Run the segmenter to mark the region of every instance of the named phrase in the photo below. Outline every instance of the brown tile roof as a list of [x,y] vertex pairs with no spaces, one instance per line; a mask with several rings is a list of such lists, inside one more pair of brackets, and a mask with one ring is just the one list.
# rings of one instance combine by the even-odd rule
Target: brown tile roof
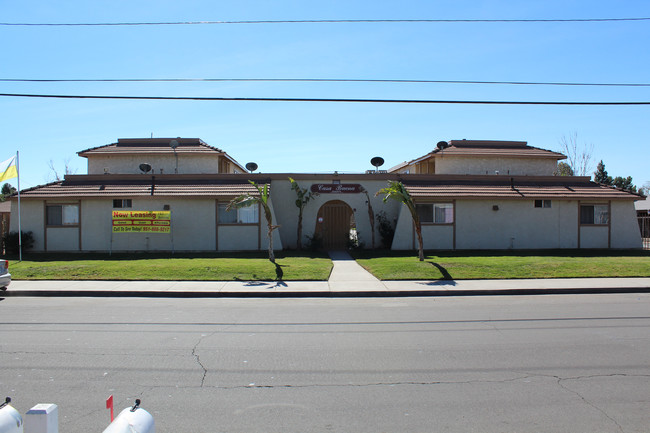
[[103,175],[97,176],[84,175],[66,176],[65,180],[36,187],[21,191],[21,198],[51,198],[55,199],[82,197],[143,197],[147,196],[166,197],[174,196],[183,197],[194,197],[209,196],[232,197],[244,194],[259,195],[257,189],[243,178],[229,180],[217,177],[204,176],[200,177],[180,176],[158,176],[134,175]]
[[223,150],[208,145],[199,138],[152,138],[150,139],[118,139],[117,143],[110,144],[79,151],[78,155],[84,157],[88,157],[88,155],[111,154],[130,154],[136,152],[139,154],[146,153],[164,154],[167,153],[174,154],[174,149],[169,145],[173,140],[177,141],[176,153],[181,154],[198,154],[211,153],[224,154]]
[[447,143],[447,147],[442,148],[438,147],[431,152],[413,160],[396,165],[387,171],[394,172],[408,165],[419,162],[434,157],[454,156],[469,157],[519,157],[546,158],[558,160],[566,159],[566,156],[560,153],[527,145],[527,142],[521,141],[501,141],[479,140],[452,140]]
[[500,179],[490,176],[470,176],[467,180],[453,179],[424,182],[404,182],[407,189],[414,199],[423,198],[472,198],[476,199],[485,198],[532,199],[583,199],[603,200],[618,199],[639,200],[638,195],[615,188],[595,183],[584,177],[540,177],[536,178],[518,177],[504,177]]

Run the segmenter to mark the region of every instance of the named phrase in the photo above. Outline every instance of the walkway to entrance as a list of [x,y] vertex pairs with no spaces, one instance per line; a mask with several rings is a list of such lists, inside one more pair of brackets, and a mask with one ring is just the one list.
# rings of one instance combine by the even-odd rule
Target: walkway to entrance
[[328,281],[329,285],[332,290],[338,290],[353,289],[359,291],[364,291],[383,290],[385,288],[381,281],[375,277],[358,264],[346,251],[328,251],[328,254],[331,259],[333,264],[333,268]]

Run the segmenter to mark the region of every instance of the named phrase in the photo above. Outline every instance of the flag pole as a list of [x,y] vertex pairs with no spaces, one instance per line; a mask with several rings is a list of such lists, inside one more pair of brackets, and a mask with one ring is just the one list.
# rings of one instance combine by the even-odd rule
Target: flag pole
[[20,184],[20,180],[19,157],[19,150],[16,153],[16,163],[18,194],[18,229],[19,251],[19,262],[22,262],[22,243],[21,220],[21,207]]

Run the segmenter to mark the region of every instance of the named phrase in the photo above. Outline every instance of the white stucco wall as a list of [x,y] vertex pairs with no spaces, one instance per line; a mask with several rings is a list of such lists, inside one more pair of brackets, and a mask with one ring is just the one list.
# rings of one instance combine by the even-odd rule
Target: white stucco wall
[[[578,238],[577,201],[552,200],[552,208],[534,208],[534,200],[496,200],[457,200],[455,212],[456,249],[531,249],[578,248]],[[454,226],[422,224],[424,249],[453,249]],[[409,250],[417,247],[417,239],[414,244],[414,232],[411,215],[406,207],[402,205],[393,250]],[[493,210],[493,206],[498,206],[498,210]]]
[[[218,238],[219,248],[220,251],[239,251],[258,250],[258,239],[262,239],[260,236],[266,237],[266,229],[261,236],[257,226],[249,225],[243,225],[239,226],[235,225],[229,225],[225,226],[219,226]],[[268,243],[264,246],[259,247],[260,250],[268,247]],[[274,244],[274,250],[276,247]]]
[[157,197],[151,198],[141,197],[132,199],[133,206],[130,210],[163,211],[166,204],[170,206],[172,233],[112,233],[111,228],[112,199],[87,199],[82,202],[82,249],[89,251],[155,251],[209,251],[215,249],[216,241],[216,219],[215,203],[213,199],[190,199]]
[[436,157],[436,174],[462,174],[483,175],[487,174],[491,175],[498,171],[500,175],[529,175],[533,176],[544,175],[553,175],[554,170],[556,169],[557,163],[555,159],[515,158],[494,158],[465,156],[461,157],[444,155]]
[[407,207],[403,204],[399,204],[399,214],[396,226],[393,242],[391,249],[396,250],[410,250],[418,248],[412,217]]
[[434,249],[449,250],[453,249],[453,225],[437,225],[425,224],[422,225],[423,245],[424,249]]
[[[456,216],[457,244],[457,249],[532,249],[577,248],[577,201],[552,200],[552,208],[534,208],[534,200],[468,200],[457,202]],[[493,210],[493,206],[498,206],[498,210]]]
[[611,205],[612,220],[611,239],[611,247],[617,249],[638,248],[642,248],[642,242],[641,235],[636,215],[635,206],[632,201],[613,201]]
[[[172,233],[112,233],[112,198],[91,198],[82,200],[80,208],[80,227],[47,227],[47,248],[45,248],[44,200],[22,200],[22,231],[33,231],[35,243],[32,251],[79,251],[79,236],[81,236],[81,250],[102,252],[115,251],[217,251],[217,237],[216,202],[215,198],[149,197],[132,197],[132,210],[163,211],[165,205],[170,205]],[[218,236],[219,250],[227,251],[244,250],[266,250],[268,246],[266,223],[263,213],[260,213],[261,230],[257,225],[223,225],[218,227]],[[283,246],[279,231],[274,230],[274,250],[281,250]],[[17,231],[17,218],[12,218],[12,230]]]
[[47,251],[64,251],[68,252],[79,251],[79,227],[49,227],[47,230]]
[[[359,238],[365,248],[372,248],[372,232],[367,201],[369,197],[375,218],[375,246],[379,248],[381,243],[376,216],[382,210],[387,213],[390,219],[396,218],[400,204],[394,200],[384,203],[382,197],[374,197],[377,191],[387,186],[387,182],[383,180],[362,179],[350,181],[342,180],[342,184],[360,184],[368,191],[368,197],[363,193],[321,194],[313,198],[306,206],[303,212],[303,233],[302,245],[306,248],[308,241],[306,236],[313,236],[316,226],[317,215],[320,208],[329,201],[338,200],[345,202],[352,208]],[[284,247],[292,249],[297,248],[297,229],[299,208],[294,204],[297,198],[295,191],[291,190],[291,184],[288,180],[274,180],[271,185],[271,195],[278,221],[281,226],[279,232]],[[310,189],[312,184],[330,184],[337,178],[333,175],[303,179],[296,179],[301,188]]]
[[[32,231],[34,242],[32,251],[43,251],[45,238],[44,227],[45,209],[43,201],[39,200],[21,200],[21,231],[26,232]],[[10,232],[18,232],[18,206],[16,198],[12,198],[11,209]]]
[[608,248],[608,226],[580,226],[580,247],[586,249],[603,249]]
[[[162,169],[164,174],[174,174],[176,167],[176,160],[173,155],[165,155],[149,154],[147,155],[94,155],[88,158],[88,174],[103,174],[106,168],[112,174],[138,174],[142,173],[139,167],[140,164],[147,163],[151,165],[153,170],[153,174],[160,174]],[[219,155],[204,154],[192,155],[183,154],[178,156],[178,174],[211,174],[218,173],[219,165]]]

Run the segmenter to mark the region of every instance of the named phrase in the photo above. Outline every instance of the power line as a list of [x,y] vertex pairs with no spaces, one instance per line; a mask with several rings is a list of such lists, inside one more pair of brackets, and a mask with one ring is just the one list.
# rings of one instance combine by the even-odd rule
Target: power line
[[346,23],[553,23],[588,22],[614,22],[637,21],[649,21],[650,17],[625,17],[623,18],[581,18],[559,19],[325,19],[303,20],[234,20],[212,21],[188,21],[166,22],[115,22],[93,23],[12,23],[4,22],[0,23],[1,26],[153,26],[176,25],[207,25],[230,24],[309,24],[316,23],[320,24],[339,23],[345,24]]
[[34,79],[0,78],[0,82],[24,82],[47,83],[92,82],[343,82],[366,83],[413,83],[436,84],[484,84],[491,85],[495,84],[502,85],[538,85],[561,86],[599,86],[622,87],[650,87],[650,83],[596,83],[574,82],[540,82],[518,81],[489,81],[467,80],[428,80],[406,79],[348,79],[302,78],[139,78],[117,79]]
[[396,103],[419,104],[463,104],[486,105],[529,105],[602,106],[617,106],[650,105],[650,101],[604,102],[572,101],[507,101],[453,100],[421,100],[399,99],[365,99],[343,98],[272,98],[250,97],[198,97],[180,96],[176,97],[164,96],[122,96],[78,95],[31,94],[0,93],[0,96],[9,97],[42,98],[71,99],[99,99],[122,100],[165,100],[188,101],[234,101],[257,102],[333,102],[356,103]]

